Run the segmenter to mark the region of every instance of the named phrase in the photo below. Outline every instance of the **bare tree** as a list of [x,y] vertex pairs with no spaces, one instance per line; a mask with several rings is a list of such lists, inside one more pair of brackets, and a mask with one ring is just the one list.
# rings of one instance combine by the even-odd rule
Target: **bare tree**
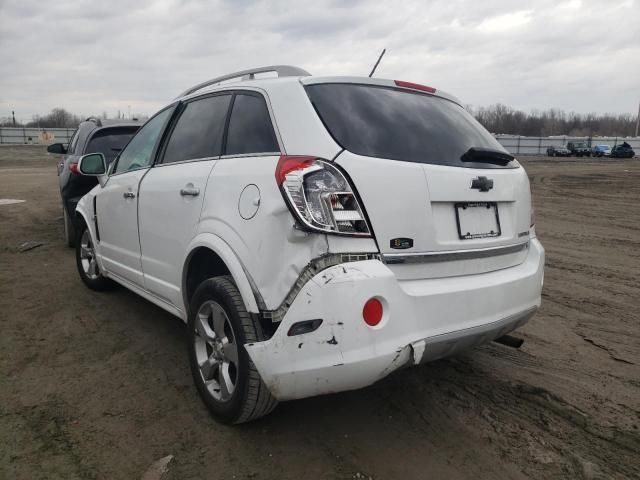
[[81,121],[81,117],[72,114],[63,108],[54,108],[47,116],[34,116],[31,122],[26,123],[26,127],[53,128],[75,128]]
[[551,109],[544,111],[534,110],[528,113],[500,104],[487,107],[480,107],[476,109],[469,106],[465,108],[476,117],[476,119],[490,131],[497,134],[511,134],[527,136],[542,136],[561,135],[584,136],[633,136],[635,123],[635,116],[628,114],[598,114],[594,113],[580,114],[573,112],[567,113],[558,109]]

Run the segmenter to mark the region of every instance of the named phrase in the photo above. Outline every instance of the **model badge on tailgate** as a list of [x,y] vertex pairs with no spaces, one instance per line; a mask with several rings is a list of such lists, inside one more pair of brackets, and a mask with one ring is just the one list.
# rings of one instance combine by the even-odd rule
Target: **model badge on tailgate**
[[396,238],[390,240],[390,248],[397,249],[405,249],[412,248],[413,246],[413,239],[409,238]]

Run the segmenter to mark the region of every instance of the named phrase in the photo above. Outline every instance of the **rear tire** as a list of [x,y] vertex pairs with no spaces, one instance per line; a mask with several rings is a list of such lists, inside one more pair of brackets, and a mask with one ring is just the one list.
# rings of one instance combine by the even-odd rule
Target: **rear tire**
[[95,248],[89,230],[83,221],[78,231],[78,235],[76,239],[76,263],[80,277],[84,284],[89,288],[96,291],[106,291],[114,288],[115,283],[102,275],[95,254]]
[[63,204],[63,214],[64,232],[64,236],[65,242],[67,246],[73,248],[76,244],[76,238],[77,234],[75,226],[66,209]]
[[247,422],[269,414],[278,404],[262,380],[256,368],[244,347],[247,343],[258,342],[265,339],[260,325],[246,310],[241,295],[230,276],[221,276],[206,280],[197,288],[190,303],[188,323],[187,345],[192,376],[201,397],[213,416],[222,423],[235,424]]

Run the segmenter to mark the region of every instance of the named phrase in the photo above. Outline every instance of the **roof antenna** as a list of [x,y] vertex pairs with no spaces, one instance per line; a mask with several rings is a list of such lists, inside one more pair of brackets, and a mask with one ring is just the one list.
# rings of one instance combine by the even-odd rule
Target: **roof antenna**
[[381,53],[372,69],[370,75],[369,73],[369,77],[372,77],[381,60],[383,56],[386,52],[386,47]]

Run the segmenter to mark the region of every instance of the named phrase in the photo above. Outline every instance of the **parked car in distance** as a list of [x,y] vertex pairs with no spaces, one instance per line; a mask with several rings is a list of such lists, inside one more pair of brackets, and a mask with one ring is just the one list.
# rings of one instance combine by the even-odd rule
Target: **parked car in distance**
[[591,150],[586,142],[567,142],[567,148],[571,153],[571,154],[579,157],[584,156],[591,156]]
[[[77,205],[79,232],[76,260],[80,278],[90,289],[103,290],[117,282],[185,321],[189,360],[195,385],[212,414],[222,422],[242,423],[269,413],[277,402],[366,387],[402,367],[438,359],[490,340],[509,341],[504,335],[526,323],[540,306],[545,251],[536,237],[529,182],[525,169],[449,94],[421,84],[367,77],[314,77],[298,67],[273,66],[234,73],[193,86],[164,107],[137,132],[108,171],[101,154],[82,155],[77,167],[81,174],[97,177],[99,182]],[[266,72],[276,72],[276,78],[255,78]]]
[[598,157],[609,156],[611,152],[611,147],[608,145],[603,144],[599,145],[595,145],[592,149],[592,154],[593,156]]
[[624,141],[621,145],[615,145],[611,151],[610,156],[616,158],[632,158],[635,156],[635,152],[632,148],[630,144]]
[[547,149],[547,155],[550,156],[554,157],[558,156],[562,157],[563,156],[571,156],[571,152],[565,147],[561,146],[549,146]]
[[72,248],[75,244],[76,231],[74,221],[77,202],[98,183],[94,177],[79,175],[77,167],[78,160],[81,156],[88,153],[102,153],[108,165],[114,160],[121,150],[125,146],[141,125],[140,121],[112,120],[104,120],[93,117],[89,117],[79,125],[67,145],[56,143],[48,146],[47,152],[65,155],[58,165],[59,186],[61,195],[64,227],[65,242]]

